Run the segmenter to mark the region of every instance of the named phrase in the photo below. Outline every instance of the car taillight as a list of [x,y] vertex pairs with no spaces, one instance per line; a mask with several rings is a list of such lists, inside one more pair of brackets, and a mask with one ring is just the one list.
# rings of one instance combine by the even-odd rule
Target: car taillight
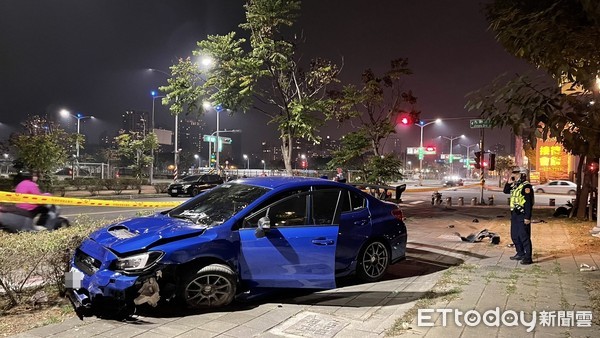
[[392,215],[399,220],[403,221],[403,213],[401,209],[399,208],[392,210]]

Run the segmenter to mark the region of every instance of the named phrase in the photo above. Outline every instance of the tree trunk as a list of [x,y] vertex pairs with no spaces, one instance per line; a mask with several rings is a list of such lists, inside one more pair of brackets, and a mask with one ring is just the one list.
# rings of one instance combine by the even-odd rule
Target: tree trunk
[[292,166],[291,162],[292,154],[292,137],[288,135],[283,135],[281,136],[282,144],[282,154],[285,167],[287,175],[292,176],[293,174]]
[[[577,166],[576,179],[577,190],[576,195],[576,199],[578,202],[577,204],[573,203],[573,208],[570,213],[569,217],[574,217],[572,216],[577,215],[577,212],[579,208],[579,201],[583,200],[582,195],[582,179],[581,174],[583,171],[583,167],[585,160],[585,156],[579,156],[579,161]],[[584,207],[585,209],[585,204]]]
[[[587,173],[583,169],[584,163],[587,162],[587,157],[581,159],[580,167],[578,169],[578,183],[581,187],[581,191],[577,195],[577,205],[576,218],[584,218],[586,215],[586,210],[588,202],[589,196],[589,178]],[[583,172],[583,177],[581,178]]]

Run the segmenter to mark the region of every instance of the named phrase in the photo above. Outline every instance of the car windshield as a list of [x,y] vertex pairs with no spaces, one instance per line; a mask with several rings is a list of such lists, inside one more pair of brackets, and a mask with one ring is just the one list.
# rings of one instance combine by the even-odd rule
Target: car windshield
[[169,216],[177,218],[182,218],[190,220],[197,224],[212,226],[220,224],[230,218],[238,212],[243,209],[262,195],[269,191],[269,189],[261,187],[235,183],[227,183],[219,186],[204,193],[184,204],[175,208],[169,212]]

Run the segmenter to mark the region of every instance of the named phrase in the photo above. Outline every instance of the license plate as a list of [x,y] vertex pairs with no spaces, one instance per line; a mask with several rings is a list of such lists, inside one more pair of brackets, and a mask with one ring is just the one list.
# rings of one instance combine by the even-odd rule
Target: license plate
[[83,279],[84,275],[81,271],[73,267],[72,267],[70,271],[65,273],[65,278],[64,283],[66,288],[74,289],[76,290],[81,288],[81,283]]
[[172,189],[171,192],[173,193],[177,193],[178,192],[177,189]]

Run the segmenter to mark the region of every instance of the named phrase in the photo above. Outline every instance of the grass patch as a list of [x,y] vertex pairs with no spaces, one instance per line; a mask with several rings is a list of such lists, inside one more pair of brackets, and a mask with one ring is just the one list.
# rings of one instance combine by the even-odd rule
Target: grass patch
[[595,325],[600,325],[600,280],[588,280],[584,280],[584,284],[590,296],[590,300],[592,308],[593,314],[592,320]]

